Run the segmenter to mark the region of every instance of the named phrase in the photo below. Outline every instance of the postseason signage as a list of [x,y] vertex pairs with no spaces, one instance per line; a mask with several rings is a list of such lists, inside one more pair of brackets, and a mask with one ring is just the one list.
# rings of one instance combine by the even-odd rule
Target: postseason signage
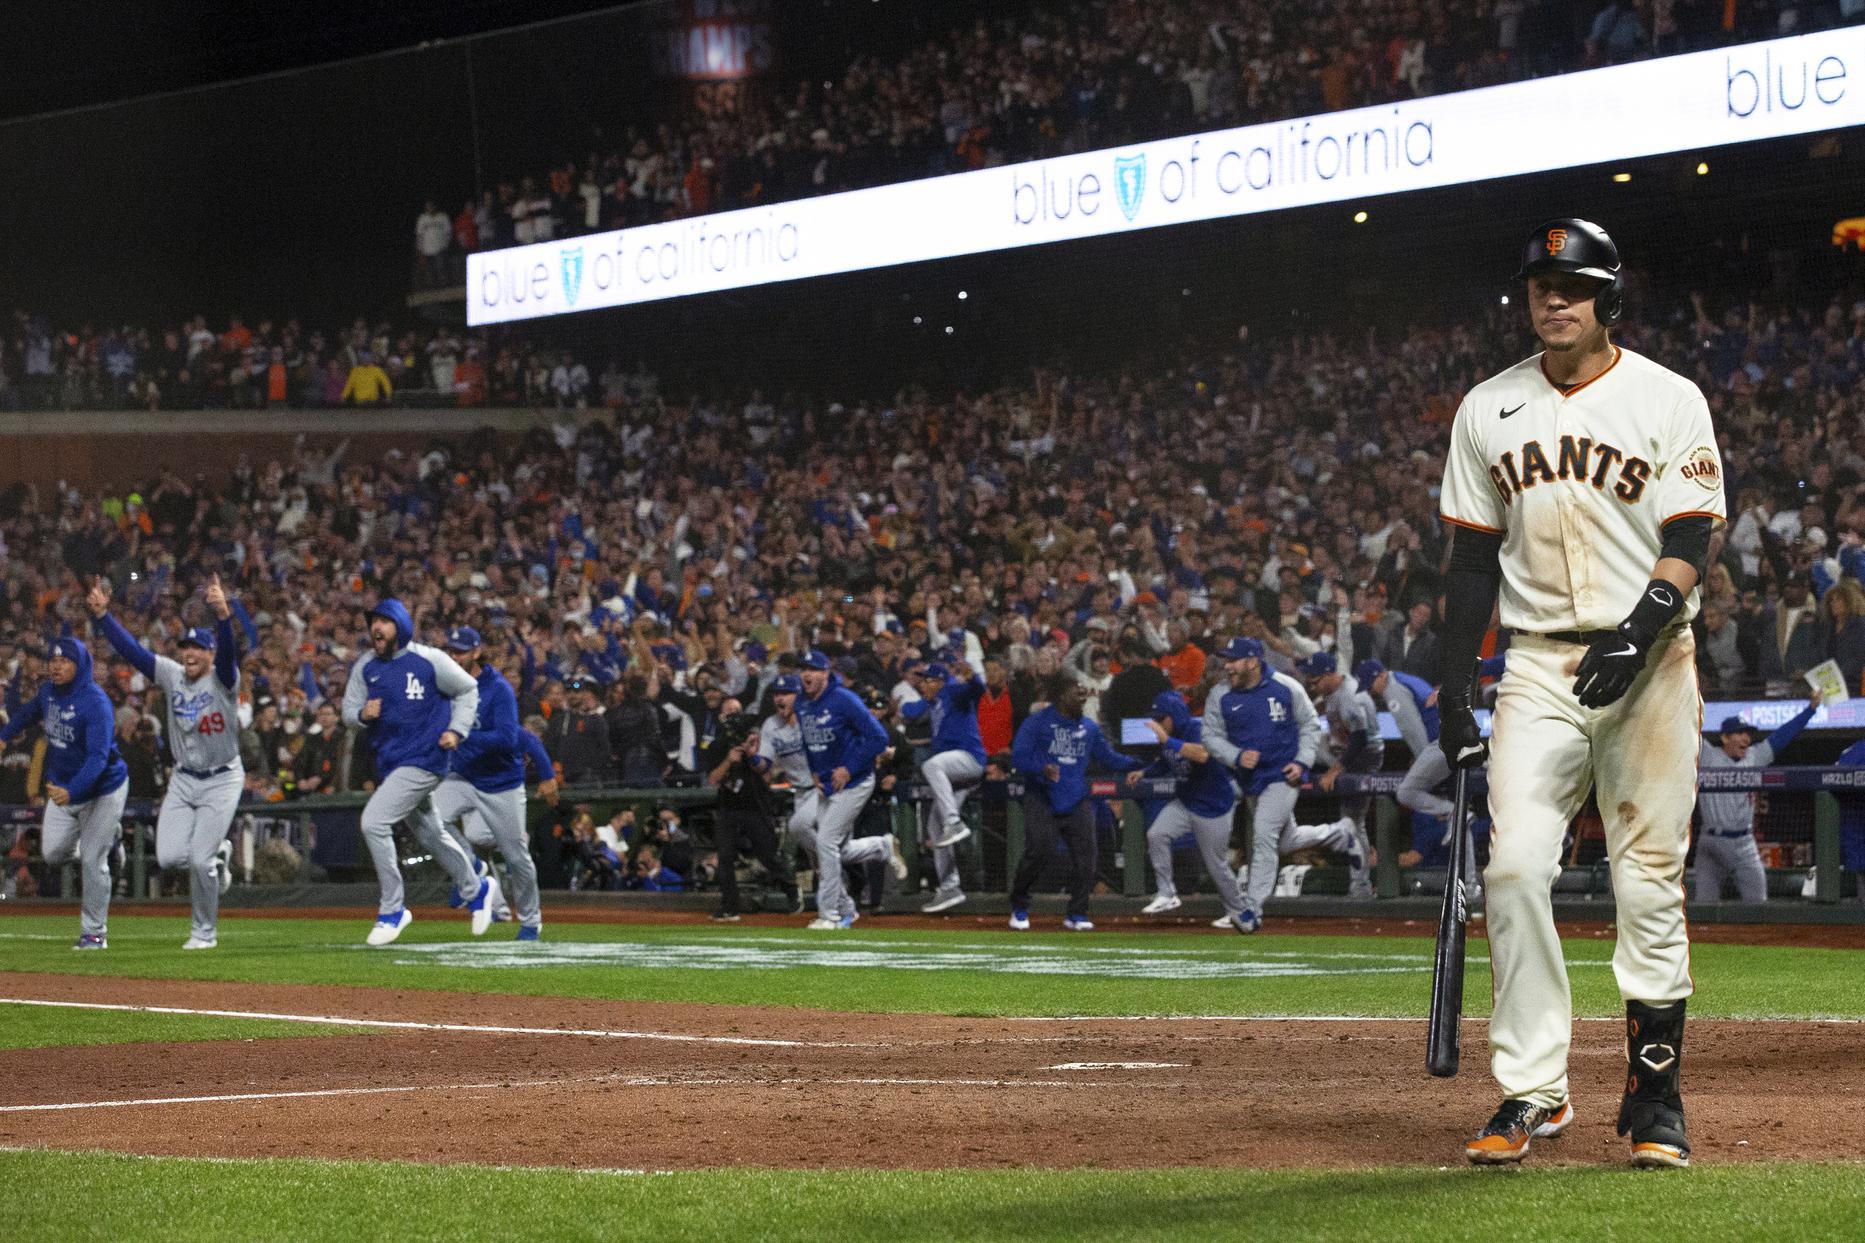
[[468,323],[479,325],[607,308],[785,281],[1513,176],[1865,124],[1865,26],[1849,28],[1380,106],[1250,126],[475,254],[468,261]]

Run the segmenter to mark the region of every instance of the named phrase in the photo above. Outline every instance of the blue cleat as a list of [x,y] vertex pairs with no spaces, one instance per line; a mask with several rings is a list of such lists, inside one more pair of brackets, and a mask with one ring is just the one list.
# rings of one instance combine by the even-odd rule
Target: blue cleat
[[541,940],[541,928],[536,926],[521,925],[515,939],[520,942],[535,942]]
[[107,940],[104,934],[81,934],[74,946],[74,950],[101,950],[107,948]]

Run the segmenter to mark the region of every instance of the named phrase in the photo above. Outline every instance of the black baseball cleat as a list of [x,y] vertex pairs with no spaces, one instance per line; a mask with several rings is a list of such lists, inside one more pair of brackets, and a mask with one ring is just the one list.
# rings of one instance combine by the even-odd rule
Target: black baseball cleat
[[1685,1001],[1680,1001],[1658,1007],[1635,1001],[1627,1002],[1627,1043],[1628,1075],[1616,1132],[1631,1139],[1631,1164],[1640,1168],[1687,1168],[1690,1152],[1680,1091]]
[[1504,1099],[1493,1117],[1465,1146],[1466,1157],[1474,1164],[1503,1164],[1520,1162],[1526,1156],[1533,1138],[1552,1138],[1561,1134],[1572,1121],[1573,1113],[1570,1101],[1564,1100],[1552,1108],[1538,1105],[1519,1098]]

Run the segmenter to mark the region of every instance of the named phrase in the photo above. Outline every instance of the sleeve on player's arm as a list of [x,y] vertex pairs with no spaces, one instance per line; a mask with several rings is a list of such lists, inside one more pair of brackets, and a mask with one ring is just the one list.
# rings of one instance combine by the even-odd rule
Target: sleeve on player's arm
[[371,658],[369,654],[363,654],[352,664],[341,706],[341,717],[345,724],[353,728],[361,728],[367,724],[359,716],[368,699],[368,689],[364,674],[364,668]]
[[1506,511],[1489,473],[1489,463],[1476,435],[1473,418],[1467,401],[1459,410],[1454,422],[1439,499],[1440,516],[1453,527],[1501,535],[1506,529]]
[[1707,405],[1695,388],[1673,413],[1664,450],[1666,459],[1662,473],[1653,481],[1655,511],[1661,527],[1686,517],[1708,518],[1712,531],[1725,523],[1727,515],[1722,464]]
[[1241,749],[1229,738],[1227,724],[1223,715],[1222,700],[1229,683],[1221,683],[1211,688],[1207,696],[1202,722],[1202,741],[1208,752],[1226,769],[1236,765]]
[[1301,764],[1304,768],[1313,768],[1322,742],[1322,736],[1318,716],[1312,700],[1302,686],[1285,675],[1277,674],[1278,678],[1291,688],[1291,697],[1298,733],[1298,747],[1294,762]]

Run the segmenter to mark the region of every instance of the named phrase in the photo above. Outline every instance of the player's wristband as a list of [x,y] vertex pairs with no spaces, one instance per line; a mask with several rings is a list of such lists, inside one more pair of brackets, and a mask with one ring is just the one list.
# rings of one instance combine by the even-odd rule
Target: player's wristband
[[1638,644],[1641,650],[1649,649],[1665,626],[1682,610],[1685,595],[1675,584],[1663,579],[1654,578],[1647,583],[1638,603],[1617,630],[1629,640]]

